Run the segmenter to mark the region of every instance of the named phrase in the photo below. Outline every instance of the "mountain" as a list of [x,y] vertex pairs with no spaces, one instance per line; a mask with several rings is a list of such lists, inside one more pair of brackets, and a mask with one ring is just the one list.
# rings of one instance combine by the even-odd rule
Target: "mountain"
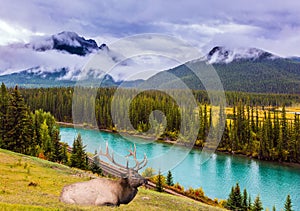
[[[287,58],[282,58],[262,50],[253,48],[235,49],[229,49],[217,46],[212,49],[205,57],[197,60],[191,61],[166,71],[157,74],[147,80],[148,86],[154,87],[163,85],[172,88],[179,88],[177,87],[171,87],[180,80],[184,82],[190,89],[205,89],[202,83],[198,78],[189,68],[197,69],[202,75],[200,66],[206,67],[207,65],[206,60],[215,69],[219,76],[225,91],[239,91],[246,92],[269,93],[281,93],[300,94],[300,62]],[[212,79],[203,75],[204,80],[213,83]],[[170,79],[170,75],[174,75],[174,79]]]
[[255,48],[237,48],[231,49],[224,47],[220,46],[216,46],[207,54],[205,58],[210,64],[219,63],[229,63],[233,61],[244,60],[259,61],[257,60],[272,59],[276,58],[278,57],[268,52]]
[[67,69],[63,68],[59,70],[53,71],[54,70],[48,71],[50,70],[40,69],[39,67],[35,67],[27,70],[6,75],[1,75],[0,77],[0,81],[2,82],[9,87],[14,87],[12,86],[18,85],[21,87],[25,87],[29,88],[36,87],[48,87],[69,86],[73,86],[75,83],[75,81],[67,80],[57,80],[57,79],[62,77],[67,73]]
[[300,62],[300,57],[299,57],[293,56],[295,57],[293,57],[288,58],[294,61],[299,62]]
[[[16,43],[5,46],[0,46],[0,80],[9,84],[18,84],[22,86],[50,86],[75,84],[76,80],[86,80],[94,78],[100,79],[104,74],[103,67],[112,67],[117,66],[111,76],[117,81],[122,81],[122,78],[133,73],[128,69],[136,64],[129,59],[125,60],[124,56],[115,51],[110,49],[104,42],[99,47],[94,39],[86,39],[73,32],[62,32],[51,36],[34,37],[28,44]],[[90,63],[91,58],[96,56],[97,62]],[[89,65],[89,69],[84,69],[85,65]],[[128,71],[123,71],[124,68]]]
[[[34,67],[36,68],[31,68],[23,71],[10,74],[6,75],[0,75],[0,81],[7,85],[5,86],[12,87],[18,85],[21,87],[31,88],[42,87],[60,87],[75,86],[78,80],[63,79],[71,72],[67,68],[63,68],[54,70],[41,69],[40,67]],[[107,87],[107,86],[111,87],[112,86],[117,86],[121,83],[116,82],[109,74],[99,76],[98,78],[93,76],[93,71],[89,71],[90,76],[83,80],[80,80],[80,85],[90,85],[99,86],[101,81],[101,86]],[[72,77],[76,78],[80,75],[80,71],[72,72]]]
[[[26,52],[30,50],[30,56],[23,57],[19,55],[17,50],[14,49],[0,57],[0,68],[6,61],[10,61],[6,68],[10,68],[19,61],[27,61],[31,59],[32,63],[24,65],[30,68],[19,68],[17,72],[0,75],[0,81],[10,86],[18,85],[24,87],[74,86],[79,80],[81,84],[87,84],[91,82],[96,85],[107,86],[118,86],[122,83],[122,87],[163,87],[178,89],[183,87],[183,82],[190,89],[203,90],[204,86],[198,78],[189,68],[192,67],[202,74],[203,79],[213,84],[214,80],[208,76],[204,76],[200,67],[213,67],[216,71],[222,83],[224,90],[231,91],[253,92],[260,93],[279,93],[300,94],[300,62],[298,57],[284,58],[277,56],[263,50],[255,48],[229,48],[218,46],[213,48],[202,58],[188,62],[171,69],[160,72],[146,80],[124,81],[127,76],[144,67],[136,65],[132,60],[124,60],[123,56],[112,50],[105,43],[99,46],[95,45],[93,41],[80,37],[76,33],[63,32],[59,34],[51,36],[51,39],[45,39],[39,42],[32,42],[25,46]],[[72,65],[78,61],[88,62],[89,55],[94,55],[96,51],[102,61],[109,66],[118,65],[116,70],[107,74],[95,66],[83,72],[80,66]],[[58,49],[57,45],[53,44],[55,39],[60,40],[60,46],[69,46],[64,50]],[[83,50],[78,54],[74,54],[69,49],[73,46],[75,50],[78,47]],[[42,60],[38,62],[40,58],[47,58],[47,60]],[[17,53],[16,59],[12,56]],[[48,63],[48,55],[50,59]],[[85,51],[85,56],[82,55]]]
[[[58,50],[67,52],[71,54],[75,54],[80,56],[84,56],[93,52],[95,52],[99,50],[99,48],[95,40],[90,39],[86,40],[84,37],[80,37],[77,33],[73,32],[64,31],[55,35],[53,35],[49,37],[44,37],[40,39],[34,40],[32,42],[25,45],[26,47],[31,48],[37,51]],[[107,46],[104,44],[100,45],[103,46]]]

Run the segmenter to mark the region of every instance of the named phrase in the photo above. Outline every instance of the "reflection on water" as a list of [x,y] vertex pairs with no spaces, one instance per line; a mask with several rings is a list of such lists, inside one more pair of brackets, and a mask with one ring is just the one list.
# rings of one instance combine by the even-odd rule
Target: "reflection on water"
[[[118,135],[109,133],[91,130],[67,128],[61,127],[61,140],[71,145],[78,131],[81,135],[87,151],[94,153],[101,146],[104,150],[105,142],[108,142],[110,147],[115,151],[117,161],[124,162],[123,156],[128,154],[128,149],[132,148],[133,142],[137,144],[137,158],[142,159],[144,153],[147,154],[149,162],[147,166],[150,166],[157,170],[166,168],[171,165],[172,166],[176,163],[176,167],[171,169],[175,183],[178,182],[186,188],[192,187],[195,188],[202,187],[206,195],[212,198],[226,199],[233,185],[238,181],[242,190],[246,187],[249,194],[250,192],[252,201],[259,193],[264,206],[270,208],[275,205],[278,210],[282,209],[286,198],[287,194],[291,194],[294,210],[300,210],[300,202],[300,169],[284,166],[278,164],[248,159],[248,158],[223,154],[213,154],[209,160],[201,165],[201,150],[192,150],[180,164],[175,162],[178,157],[184,156],[187,151],[184,147],[173,147],[169,145],[158,143],[154,143],[141,139],[133,137],[127,140]],[[168,157],[164,157],[167,153]]]

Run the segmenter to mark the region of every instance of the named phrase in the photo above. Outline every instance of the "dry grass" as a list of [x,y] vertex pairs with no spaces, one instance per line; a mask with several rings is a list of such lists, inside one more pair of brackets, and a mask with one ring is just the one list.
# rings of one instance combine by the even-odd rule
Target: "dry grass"
[[116,208],[106,207],[88,207],[68,205],[59,202],[59,195],[64,185],[76,182],[90,179],[88,174],[82,171],[35,158],[22,155],[0,149],[0,210],[18,210],[22,211],[26,210],[204,210],[209,210],[213,211],[222,209],[213,207],[188,199],[178,197],[141,188],[133,201],[128,205],[122,205]]
[[[286,115],[287,119],[292,120],[293,120],[295,115],[293,114],[296,112],[300,112],[300,107],[286,107]],[[268,114],[268,109],[273,109],[270,107],[265,107],[265,110],[261,109],[263,108],[258,108],[259,119],[262,120],[264,117],[264,112],[266,111]],[[226,115],[230,115],[233,114],[233,108],[231,107],[226,107],[225,111],[226,113]],[[275,110],[280,112],[278,113],[280,118],[281,118],[281,114],[280,111],[282,111],[282,107],[277,107],[279,108],[275,108],[277,109]],[[255,112],[254,115],[256,115]]]

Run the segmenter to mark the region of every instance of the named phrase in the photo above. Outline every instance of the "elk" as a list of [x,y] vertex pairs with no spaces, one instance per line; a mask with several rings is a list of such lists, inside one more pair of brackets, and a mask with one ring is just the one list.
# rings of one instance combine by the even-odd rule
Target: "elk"
[[[134,198],[138,191],[138,187],[144,184],[147,184],[147,180],[138,173],[138,171],[147,165],[147,157],[144,153],[144,158],[140,163],[136,157],[136,147],[134,144],[134,150],[129,150],[129,155],[125,157],[127,157],[127,162],[126,166],[116,163],[114,159],[113,152],[110,156],[108,148],[108,144],[106,142],[106,151],[104,154],[101,149],[101,147],[97,156],[104,156],[113,164],[118,167],[120,171],[119,175],[121,178],[117,180],[113,180],[105,178],[100,178],[89,180],[91,181],[80,182],[65,186],[62,191],[60,198],[60,201],[65,203],[72,204],[84,205],[105,206],[118,206],[121,204],[128,204]],[[128,167],[128,156],[133,156],[135,162],[135,166],[131,168]]]

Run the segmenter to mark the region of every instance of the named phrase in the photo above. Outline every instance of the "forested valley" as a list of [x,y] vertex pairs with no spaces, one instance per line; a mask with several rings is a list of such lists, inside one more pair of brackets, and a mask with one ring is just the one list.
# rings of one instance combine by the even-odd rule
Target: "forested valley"
[[[129,117],[135,131],[125,125],[122,130],[131,134],[138,135],[142,134],[150,129],[149,116],[153,110],[160,110],[165,114],[167,123],[162,134],[157,139],[166,140],[175,142],[179,137],[181,122],[183,114],[174,99],[165,93],[158,91],[147,91],[136,94],[138,90],[124,89],[121,95],[116,95],[116,88],[102,88],[96,89],[79,87],[75,96],[73,88],[50,88],[24,89],[16,87],[7,89],[2,83],[0,93],[0,148],[6,149],[79,168],[91,171],[102,175],[102,171],[97,164],[98,160],[90,162],[81,138],[80,133],[75,139],[71,148],[60,141],[59,126],[57,121],[68,122],[72,123],[72,110],[76,102],[81,115],[78,121],[87,126],[96,126],[100,129],[108,129],[112,131],[119,131],[116,124],[113,120],[112,108],[120,112],[117,116],[117,123],[121,123],[123,118],[122,113],[125,104],[130,102]],[[227,92],[226,97],[228,104],[227,108],[221,107],[218,116],[214,115],[213,109],[205,92],[199,91],[193,91],[198,104],[198,113],[194,117],[199,118],[199,129],[194,146],[200,148],[204,147],[210,131],[215,127],[220,127],[220,119],[224,117],[223,113],[227,113],[224,130],[221,135],[221,140],[218,146],[219,151],[245,155],[264,160],[280,161],[300,163],[300,116],[298,112],[290,113],[286,112],[286,107],[298,105],[300,96],[294,95],[270,95]],[[243,210],[248,210],[252,207],[259,207],[261,211],[262,205],[258,195],[253,204],[245,189],[242,197],[238,186],[233,188],[226,203],[226,209],[235,210],[238,206]],[[185,122],[184,130],[191,130],[194,119],[190,117],[190,121]],[[181,192],[193,197],[198,196],[193,188]],[[187,100],[185,91],[174,90],[183,101]],[[90,125],[94,116],[96,120],[96,125]],[[291,205],[289,195],[285,206]],[[162,123],[154,121],[160,129]],[[200,198],[209,200],[203,193]],[[136,96],[131,102],[130,99],[132,95]],[[112,101],[117,101],[117,107]],[[95,116],[91,115],[94,109]]]
[[[290,114],[285,111],[288,106],[296,105],[300,102],[299,95],[245,93],[233,92],[226,92],[227,107],[229,107],[231,111],[220,111],[227,113],[227,118],[223,134],[218,149],[220,151],[246,155],[265,160],[293,162],[300,162],[300,117],[298,113]],[[96,120],[96,126],[100,129],[107,129],[114,131],[117,125],[113,122],[111,111],[112,100],[116,100],[120,108],[129,100],[132,93],[137,90],[127,89],[122,90],[122,95],[114,96],[116,88],[101,88],[97,90],[93,88],[78,88],[76,98],[73,98],[74,88],[39,88],[37,89],[20,89],[26,103],[32,111],[39,109],[52,113],[57,120],[63,122],[72,122],[72,102],[77,101],[81,111],[81,116],[80,123],[85,124],[91,123],[94,117]],[[176,140],[180,129],[181,114],[176,103],[170,96],[159,91],[148,91],[138,94],[130,104],[129,114],[131,123],[135,130],[126,132],[142,134],[150,128],[149,115],[154,110],[161,110],[166,116],[167,125],[159,139]],[[212,109],[206,92],[202,91],[194,91],[193,93],[198,102],[199,108],[198,116],[200,119],[199,129],[195,146],[199,147],[203,147],[211,126],[218,127],[218,117],[212,114]],[[185,123],[188,130],[193,121],[192,117],[190,123]],[[185,95],[182,91],[182,99],[185,100]],[[178,95],[179,90],[174,90]],[[95,116],[92,116],[94,108]],[[117,118],[123,119],[122,115]],[[126,131],[126,127],[122,128]]]

